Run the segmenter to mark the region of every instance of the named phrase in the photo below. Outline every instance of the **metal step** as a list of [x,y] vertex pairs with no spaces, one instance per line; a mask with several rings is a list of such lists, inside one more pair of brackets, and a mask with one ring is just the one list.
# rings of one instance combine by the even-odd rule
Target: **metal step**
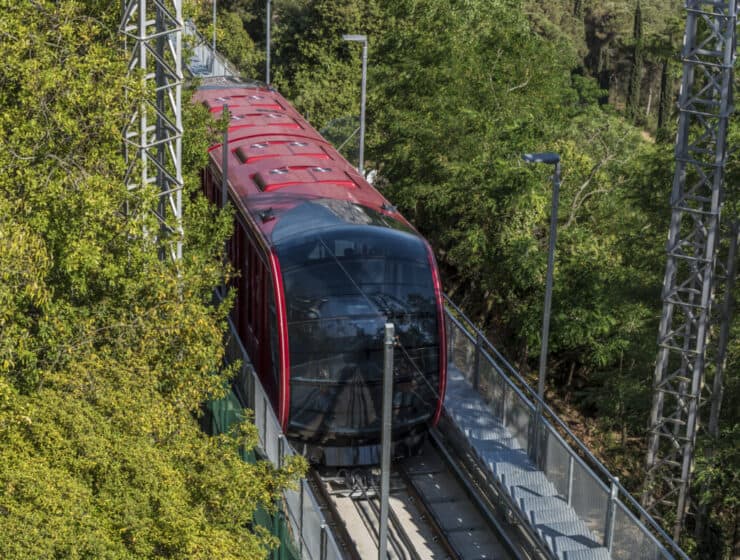
[[561,556],[562,560],[611,560],[611,556],[606,548],[602,547],[597,548],[572,550],[564,551],[563,555]]
[[457,404],[456,409],[458,411],[483,412],[488,413],[490,409],[489,405],[479,398],[474,398],[477,396],[471,392],[471,398],[464,398],[460,400]]
[[468,427],[464,428],[465,432],[469,439],[483,442],[484,441],[499,441],[503,439],[509,440],[513,439],[507,430],[502,426],[490,426],[482,427],[476,426],[474,427]]
[[603,548],[601,545],[590,538],[581,536],[558,536],[553,538],[547,539],[547,543],[555,555],[560,559],[566,558],[564,552],[580,550],[593,550]]
[[536,470],[523,450],[512,450],[501,448],[490,447],[487,449],[474,449],[475,453],[480,459],[483,464],[487,466],[489,472],[495,475],[501,467],[514,466],[518,467],[524,471],[531,471]]
[[537,472],[536,468],[524,453],[520,454],[515,451],[507,450],[490,450],[482,456],[493,474],[500,480],[503,473],[507,471],[518,470],[521,472]]
[[554,489],[546,484],[541,486],[533,486],[529,487],[519,486],[514,486],[510,488],[510,494],[514,500],[518,503],[523,499],[528,498],[540,498],[559,497]]
[[541,471],[524,471],[511,469],[502,472],[502,482],[509,490],[513,495],[513,489],[518,487],[535,492],[540,495],[547,496],[553,496],[558,495],[558,491],[554,486]]
[[556,523],[581,520],[580,519],[573,509],[568,507],[559,507],[559,508],[544,510],[533,511],[530,519],[533,525],[538,526],[538,525]]
[[480,410],[474,407],[466,408],[462,406],[464,399],[458,399],[453,408],[448,405],[447,410],[460,427],[471,428],[493,429],[497,428],[504,429],[503,424],[499,421],[493,418],[487,410]]
[[496,452],[497,450],[502,451],[511,451],[520,449],[519,443],[514,438],[503,436],[497,439],[492,439],[484,440],[468,437],[468,441],[483,453],[489,451]]
[[582,539],[586,542],[596,545],[600,544],[595,538],[586,525],[582,520],[573,520],[575,521],[557,522],[537,525],[537,530],[543,540],[549,544],[554,539],[561,536],[567,536],[576,539]]
[[544,510],[560,508],[568,508],[567,502],[561,498],[556,496],[543,497],[539,496],[531,496],[518,499],[517,504],[523,512],[525,512],[530,519],[534,511]]

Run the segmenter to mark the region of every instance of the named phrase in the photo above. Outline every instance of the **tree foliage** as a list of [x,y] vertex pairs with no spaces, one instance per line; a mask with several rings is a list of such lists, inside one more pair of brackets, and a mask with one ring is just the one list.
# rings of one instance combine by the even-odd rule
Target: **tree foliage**
[[[318,128],[330,122],[351,123],[359,112],[360,47],[340,40],[343,33],[366,33],[370,43],[367,161],[385,192],[434,244],[446,287],[525,373],[537,362],[547,256],[551,168],[523,164],[522,152],[557,150],[563,163],[548,377],[548,399],[563,410],[577,410],[599,453],[635,491],[643,479],[644,433],[651,393],[673,164],[672,145],[653,141],[650,133],[659,127],[658,140],[673,139],[669,108],[679,70],[674,58],[683,25],[676,1],[640,0],[640,37],[633,3],[560,0],[550,3],[509,0],[400,0],[391,3],[338,0],[273,0],[273,82]],[[230,437],[205,439],[192,421],[203,399],[221,394],[226,372],[216,376],[225,307],[210,306],[210,288],[224,277],[218,256],[229,223],[196,197],[187,205],[187,254],[179,276],[160,262],[141,233],[141,220],[127,220],[118,212],[128,195],[120,188],[119,127],[125,113],[123,63],[112,48],[117,17],[100,2],[1,2],[0,34],[7,57],[0,74],[0,281],[0,429],[4,441],[0,471],[0,544],[15,556],[260,556],[271,540],[251,527],[255,506],[270,505],[295,466],[274,473],[267,465],[242,465],[232,452],[237,443],[253,443],[250,429]],[[729,554],[737,521],[737,406],[723,407],[722,438],[698,441],[707,454],[695,469],[702,499],[711,513],[702,549],[707,557]],[[264,46],[264,2],[257,0],[219,1],[219,47],[251,77],[261,77]],[[738,321],[733,322],[725,403],[737,402]],[[195,133],[185,145],[192,186],[205,154],[205,136]],[[629,80],[635,41],[639,41],[644,69]],[[208,115],[188,111],[189,130],[203,130]],[[638,130],[622,116],[631,91],[631,113],[647,130]],[[141,192],[128,202],[148,205],[157,193]],[[210,3],[194,4],[207,26]],[[737,184],[735,162],[728,171],[728,185]],[[728,192],[726,208],[735,208],[737,192]],[[660,105],[657,124],[648,109]]]
[[359,115],[360,109],[361,54],[362,49],[359,43],[348,43],[341,38],[343,34],[366,34],[369,38],[369,59],[377,61],[373,42],[379,34],[380,12],[377,0],[359,3],[352,0],[319,0],[300,4],[276,4],[275,11],[278,24],[275,34],[275,84],[318,129],[332,120],[349,115]]
[[[231,436],[209,438],[200,431],[196,420],[202,401],[222,395],[230,371],[220,371],[226,305],[212,306],[211,289],[225,275],[219,256],[230,218],[216,215],[197,193],[197,170],[203,166],[206,142],[204,111],[188,107],[185,153],[190,201],[187,206],[185,256],[178,268],[159,260],[152,239],[141,232],[156,192],[127,193],[122,180],[121,127],[128,108],[124,87],[135,96],[136,84],[125,82],[126,63],[116,31],[119,11],[102,2],[0,1],[0,37],[5,59],[0,72],[0,386],[0,547],[4,558],[215,558],[264,558],[275,539],[254,525],[252,516],[259,505],[270,509],[297,465],[278,471],[263,463],[246,464],[236,454],[238,445],[254,446],[256,434],[247,426]],[[123,203],[140,210],[124,216]]]

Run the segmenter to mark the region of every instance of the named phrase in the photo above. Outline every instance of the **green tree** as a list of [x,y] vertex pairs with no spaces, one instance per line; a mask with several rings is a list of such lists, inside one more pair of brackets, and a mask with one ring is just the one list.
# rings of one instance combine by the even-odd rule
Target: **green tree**
[[[550,170],[543,166],[525,167],[521,162],[522,152],[554,150],[562,155],[563,167],[549,365],[550,389],[580,408],[587,417],[599,418],[599,429],[616,437],[605,437],[604,456],[624,460],[628,443],[630,481],[639,483],[643,451],[634,436],[643,432],[649,399],[660,280],[655,264],[662,261],[666,203],[660,196],[670,191],[670,152],[665,155],[610,109],[597,104],[600,91],[593,79],[573,73],[580,61],[549,38],[536,35],[516,2],[474,2],[452,9],[445,1],[408,1],[396,3],[384,11],[385,33],[375,49],[380,62],[371,72],[370,119],[371,158],[376,161],[386,193],[432,242],[443,270],[445,289],[488,329],[495,341],[527,371],[538,355],[551,201]],[[544,59],[548,61],[533,68],[531,61]]]
[[376,0],[359,3],[349,0],[319,0],[311,2],[289,4],[276,7],[276,17],[279,21],[273,40],[275,48],[274,70],[274,83],[317,128],[321,128],[334,119],[360,114],[361,48],[355,43],[348,43],[342,40],[342,35],[348,33],[359,33],[368,35],[370,66],[377,63],[375,44],[382,31],[379,8]]
[[633,41],[634,40],[632,66],[630,72],[626,108],[627,118],[634,122],[638,119],[640,108],[640,100],[642,76],[644,62],[643,59],[643,42],[642,13],[639,0],[637,1],[634,16]]
[[158,193],[144,190],[128,195],[124,186],[120,131],[128,108],[124,88],[134,97],[137,84],[126,82],[126,63],[115,31],[120,13],[105,2],[0,1],[0,40],[5,58],[0,73],[0,324],[0,548],[5,558],[264,558],[276,541],[253,523],[257,506],[271,508],[298,466],[275,470],[266,463],[248,464],[239,459],[237,447],[255,445],[254,429],[247,424],[230,436],[209,438],[198,429],[197,419],[202,401],[223,395],[230,371],[222,371],[224,321],[229,305],[212,306],[212,289],[225,275],[219,257],[230,217],[217,215],[197,193],[197,171],[203,166],[207,143],[205,110],[187,105],[185,149],[188,203],[185,217],[186,253],[178,268],[158,260],[156,247],[140,233],[148,218],[134,219],[121,213],[125,201],[133,208],[148,208]]
[[660,89],[659,104],[657,124],[657,134],[658,138],[664,138],[670,109],[669,105],[672,98],[668,76],[669,63],[667,59],[664,59],[661,64],[661,74]]

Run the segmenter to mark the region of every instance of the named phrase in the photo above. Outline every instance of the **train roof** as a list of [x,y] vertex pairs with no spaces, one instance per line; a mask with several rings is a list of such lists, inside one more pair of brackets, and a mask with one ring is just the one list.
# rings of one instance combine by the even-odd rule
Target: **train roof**
[[[237,78],[219,77],[204,80],[194,96],[218,119],[227,107],[229,116],[227,170],[229,189],[235,201],[262,231],[268,241],[272,243],[273,231],[281,231],[281,238],[288,232],[315,225],[316,220],[330,213],[333,221],[350,224],[359,219],[361,223],[414,231],[412,227],[395,208],[346,161],[333,146],[326,140],[274,89],[258,82],[247,82]],[[210,158],[218,173],[222,173],[223,143],[209,147]],[[289,212],[292,225],[281,224],[281,218]]]

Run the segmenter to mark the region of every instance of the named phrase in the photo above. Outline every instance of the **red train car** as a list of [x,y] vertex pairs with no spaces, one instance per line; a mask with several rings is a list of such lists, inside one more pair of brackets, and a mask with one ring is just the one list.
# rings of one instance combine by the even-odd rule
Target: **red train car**
[[236,207],[235,230],[227,251],[237,273],[237,298],[232,317],[285,433],[310,460],[334,466],[379,463],[380,452],[384,323],[394,322],[398,340],[394,361],[393,436],[395,457],[413,453],[422,444],[427,427],[438,422],[446,384],[446,355],[443,301],[438,271],[430,246],[381,194],[368,183],[278,92],[261,84],[230,78],[206,78],[195,97],[218,119],[227,106],[230,120],[226,155],[222,143],[211,146],[209,164],[203,175],[203,190],[213,202],[220,204],[225,160],[229,202]]

